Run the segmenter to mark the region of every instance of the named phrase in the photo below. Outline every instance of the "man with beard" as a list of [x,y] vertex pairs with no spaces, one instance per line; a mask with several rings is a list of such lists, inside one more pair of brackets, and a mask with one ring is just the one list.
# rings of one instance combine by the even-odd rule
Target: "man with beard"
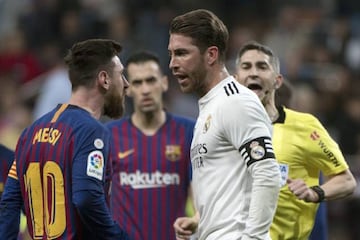
[[29,233],[33,239],[127,239],[126,233],[113,221],[106,202],[106,185],[110,136],[108,131],[98,120],[102,114],[117,118],[121,116],[123,112],[125,90],[128,86],[128,82],[122,75],[124,68],[117,54],[122,50],[120,44],[111,40],[101,39],[90,39],[73,45],[65,58],[72,87],[72,95],[68,103],[59,105],[23,131],[19,139],[15,153],[15,160],[10,170],[0,205],[0,239],[15,239],[18,232],[20,210],[23,204],[27,220]]
[[[236,64],[236,76],[239,82],[253,91],[260,99],[273,123],[273,143],[275,154],[279,163],[282,179],[282,183],[276,211],[270,230],[272,239],[278,239],[289,240],[293,239],[302,240],[308,239],[314,224],[318,203],[325,201],[343,198],[353,193],[356,186],[356,182],[338,146],[316,117],[310,114],[298,112],[283,106],[277,106],[275,100],[276,92],[283,83],[283,78],[280,72],[279,60],[269,48],[256,42],[249,42],[240,49]],[[323,183],[319,184],[320,172],[322,172],[325,178]]]
[[221,20],[210,11],[200,9],[186,13],[173,19],[170,25],[170,36],[168,48],[172,73],[178,80],[181,90],[186,93],[194,92],[199,98],[199,114],[195,127],[191,148],[191,158],[193,174],[192,183],[197,214],[192,218],[181,217],[176,220],[174,224],[177,239],[188,239],[195,231],[199,240],[246,239],[269,239],[269,229],[276,206],[280,183],[280,172],[273,152],[271,140],[271,122],[264,108],[256,95],[236,81],[228,72],[225,66],[225,56],[229,34],[226,27]]

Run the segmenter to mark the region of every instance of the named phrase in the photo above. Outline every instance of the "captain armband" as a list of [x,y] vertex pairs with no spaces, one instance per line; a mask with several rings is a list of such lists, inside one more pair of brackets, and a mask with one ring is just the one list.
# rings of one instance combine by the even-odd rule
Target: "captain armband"
[[252,163],[266,159],[272,158],[276,158],[275,157],[272,145],[271,138],[267,137],[261,137],[252,140],[247,143],[243,145],[239,148],[239,151],[241,155],[246,162],[247,166],[250,166]]

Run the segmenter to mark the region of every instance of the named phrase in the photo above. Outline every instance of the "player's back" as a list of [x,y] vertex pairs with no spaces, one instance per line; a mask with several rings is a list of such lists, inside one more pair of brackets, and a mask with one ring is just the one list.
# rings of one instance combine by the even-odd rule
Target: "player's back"
[[[86,239],[82,234],[87,232],[82,225],[72,200],[72,194],[73,188],[79,188],[73,185],[74,176],[78,179],[85,177],[81,174],[73,174],[73,170],[76,171],[80,169],[78,163],[73,162],[75,158],[79,160],[80,149],[86,148],[90,149],[94,147],[94,140],[89,145],[87,137],[102,126],[85,110],[71,105],[64,104],[58,106],[53,110],[36,121],[28,128],[22,134],[17,147],[16,154],[16,166],[18,179],[20,183],[28,225],[29,231],[32,237],[36,239]],[[86,169],[86,162],[89,155],[86,155],[82,163]]]

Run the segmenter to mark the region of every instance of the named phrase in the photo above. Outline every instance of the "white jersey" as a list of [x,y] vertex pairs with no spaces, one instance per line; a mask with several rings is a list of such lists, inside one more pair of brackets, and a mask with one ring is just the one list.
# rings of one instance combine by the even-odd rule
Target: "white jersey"
[[278,165],[274,157],[271,141],[271,135],[272,129],[271,122],[265,110],[257,96],[250,90],[241,85],[232,77],[228,77],[219,83],[203,97],[199,101],[199,115],[195,127],[191,150],[191,159],[193,171],[193,177],[192,181],[196,208],[200,214],[200,220],[197,235],[200,240],[269,239],[268,231],[273,218],[280,186],[280,174]]

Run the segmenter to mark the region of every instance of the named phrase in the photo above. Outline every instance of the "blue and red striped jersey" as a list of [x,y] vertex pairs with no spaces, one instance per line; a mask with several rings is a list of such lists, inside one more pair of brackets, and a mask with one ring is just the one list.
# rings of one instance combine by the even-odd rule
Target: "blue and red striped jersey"
[[130,117],[114,121],[107,124],[112,134],[111,153],[113,171],[111,195],[111,210],[114,218],[133,240],[175,240],[175,234],[173,228],[173,224],[176,218],[184,215],[191,172],[190,149],[194,125],[194,121],[167,113],[165,124],[152,136],[147,136],[132,124]]
[[1,200],[1,195],[4,189],[4,186],[7,178],[8,172],[14,160],[14,151],[13,151],[1,144],[0,145],[0,198]]
[[103,124],[92,117],[89,112],[76,106],[66,104],[62,104],[36,121],[29,127],[25,129],[19,139],[15,153],[16,160],[9,171],[9,180],[6,185],[1,204],[0,225],[0,238],[5,234],[4,229],[12,227],[11,222],[16,222],[18,212],[23,203],[27,220],[29,233],[33,239],[61,239],[65,240],[80,239],[122,239],[123,232],[120,228],[112,219],[109,209],[106,204],[105,181],[106,166],[109,155],[109,146],[110,134]]

